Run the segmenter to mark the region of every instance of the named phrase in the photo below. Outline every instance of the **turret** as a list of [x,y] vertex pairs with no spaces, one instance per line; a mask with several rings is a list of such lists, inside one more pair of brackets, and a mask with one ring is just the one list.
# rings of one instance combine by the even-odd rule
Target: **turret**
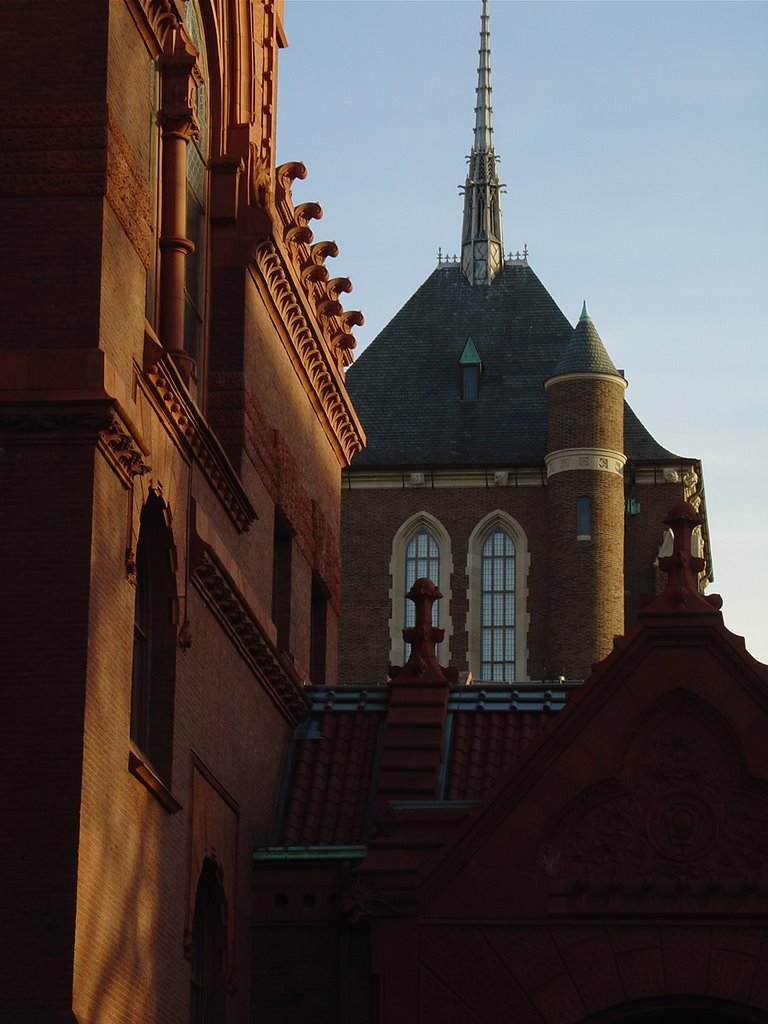
[[548,393],[548,440],[547,469],[549,532],[549,616],[547,672],[576,679],[588,675],[592,665],[610,653],[614,637],[624,633],[624,497],[623,470],[625,462],[623,429],[625,379],[614,366],[593,323],[585,302],[574,333],[551,377],[545,383]]

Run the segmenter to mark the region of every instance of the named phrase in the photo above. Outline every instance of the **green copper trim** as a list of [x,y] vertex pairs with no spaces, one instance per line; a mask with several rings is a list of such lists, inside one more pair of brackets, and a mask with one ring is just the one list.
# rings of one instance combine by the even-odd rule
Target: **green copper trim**
[[583,302],[583,307],[579,318],[579,322],[592,320],[587,304],[586,299]]
[[367,845],[331,845],[311,844],[304,846],[276,846],[257,848],[253,853],[253,861],[258,862],[294,862],[310,860],[362,860],[367,852]]
[[478,353],[471,336],[468,338],[459,361],[459,364],[463,366],[472,365],[481,365],[481,359]]

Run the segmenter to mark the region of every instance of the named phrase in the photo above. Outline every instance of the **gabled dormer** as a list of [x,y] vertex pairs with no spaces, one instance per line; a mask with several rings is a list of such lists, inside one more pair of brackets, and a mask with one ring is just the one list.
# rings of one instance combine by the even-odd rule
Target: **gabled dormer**
[[482,362],[472,338],[468,337],[459,361],[460,371],[460,396],[462,401],[476,401],[479,395],[480,379],[482,371]]

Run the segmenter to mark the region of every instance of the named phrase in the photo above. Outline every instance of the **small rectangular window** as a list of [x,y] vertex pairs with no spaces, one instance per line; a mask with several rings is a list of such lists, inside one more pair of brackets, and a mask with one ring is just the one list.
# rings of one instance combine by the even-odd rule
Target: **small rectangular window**
[[473,401],[478,398],[479,384],[479,375],[480,367],[477,365],[467,365],[462,367],[462,400],[467,401]]
[[587,496],[581,496],[577,498],[577,540],[587,540],[591,539],[591,498]]
[[326,683],[327,631],[327,597],[323,586],[313,574],[311,596],[310,639],[310,677],[313,684],[321,685]]
[[292,559],[293,537],[291,529],[277,508],[275,513],[273,559],[272,604],[272,618],[276,628],[278,647],[284,650],[291,650],[291,609],[292,587]]

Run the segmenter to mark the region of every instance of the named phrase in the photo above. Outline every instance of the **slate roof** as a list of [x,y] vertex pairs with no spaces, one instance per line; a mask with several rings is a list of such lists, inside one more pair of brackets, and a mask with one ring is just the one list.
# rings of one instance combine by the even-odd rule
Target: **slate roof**
[[[507,264],[490,286],[471,286],[457,264],[450,263],[438,267],[347,371],[347,386],[368,438],[367,447],[353,459],[353,467],[448,466],[542,466],[546,454],[547,400],[544,382],[553,374],[574,336],[573,328],[527,263]],[[626,420],[625,452],[630,459],[683,460],[658,444],[625,403]],[[460,401],[460,358],[470,336],[484,367],[477,401]],[[585,344],[592,335],[585,329]]]
[[613,362],[608,354],[589,314],[585,301],[580,318],[563,353],[553,371],[553,376],[576,373],[593,373],[620,376]]
[[[389,703],[389,686],[367,686],[307,687],[311,710],[309,719],[296,731],[273,851],[298,851],[310,857],[315,850],[364,844],[368,841]],[[581,684],[500,684],[460,686],[450,690],[445,731],[445,758],[440,779],[440,801],[475,802],[481,799],[547,726],[555,713],[564,707],[569,693]]]

